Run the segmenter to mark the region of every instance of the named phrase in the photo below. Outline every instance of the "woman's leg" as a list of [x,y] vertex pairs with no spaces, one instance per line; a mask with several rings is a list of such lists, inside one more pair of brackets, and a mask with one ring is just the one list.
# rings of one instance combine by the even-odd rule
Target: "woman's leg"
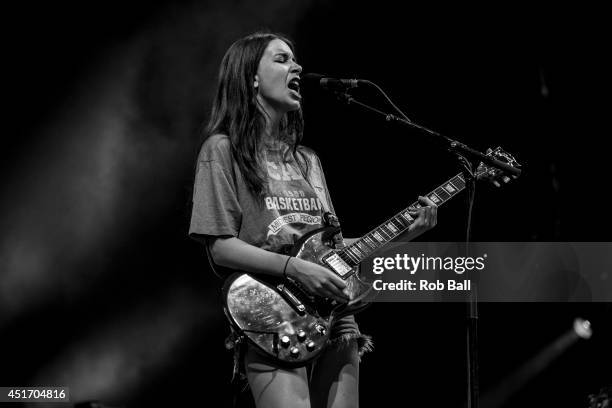
[[308,381],[306,368],[302,367],[294,369],[282,369],[274,366],[255,352],[252,347],[248,347],[245,357],[245,367],[248,380],[257,408],[310,408],[310,403]]
[[358,387],[359,379],[359,360],[357,340],[353,339],[344,342],[340,342],[329,346],[317,360],[314,364],[311,380],[310,396],[313,408],[357,408],[359,403]]

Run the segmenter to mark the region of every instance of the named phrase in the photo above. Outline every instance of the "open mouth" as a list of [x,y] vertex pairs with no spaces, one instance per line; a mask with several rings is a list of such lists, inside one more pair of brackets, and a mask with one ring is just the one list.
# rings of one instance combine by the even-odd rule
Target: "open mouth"
[[300,85],[299,80],[298,78],[294,78],[290,80],[287,86],[288,86],[288,88],[298,94],[299,97],[300,93]]

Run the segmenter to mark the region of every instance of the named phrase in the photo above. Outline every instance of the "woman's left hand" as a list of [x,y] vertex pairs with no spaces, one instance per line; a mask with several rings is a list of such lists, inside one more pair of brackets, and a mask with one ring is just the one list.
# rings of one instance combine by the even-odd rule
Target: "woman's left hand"
[[414,237],[434,227],[437,223],[437,205],[427,197],[419,196],[418,200],[422,207],[410,212],[411,215],[417,219],[410,225],[408,230],[410,235]]

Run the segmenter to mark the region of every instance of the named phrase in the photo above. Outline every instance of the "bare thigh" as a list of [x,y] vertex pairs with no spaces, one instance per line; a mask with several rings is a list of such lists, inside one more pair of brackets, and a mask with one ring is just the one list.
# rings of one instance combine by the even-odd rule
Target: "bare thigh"
[[332,346],[328,347],[316,361],[314,365],[311,380],[311,390],[310,394],[313,408],[322,408],[326,407],[341,408],[357,408],[359,403],[358,387],[359,377],[359,361],[357,341],[352,339],[349,344]]
[[248,347],[245,357],[245,367],[248,380],[257,408],[310,408],[310,403],[308,381],[306,368],[302,367],[294,369],[284,369],[273,366],[254,351],[252,347]]

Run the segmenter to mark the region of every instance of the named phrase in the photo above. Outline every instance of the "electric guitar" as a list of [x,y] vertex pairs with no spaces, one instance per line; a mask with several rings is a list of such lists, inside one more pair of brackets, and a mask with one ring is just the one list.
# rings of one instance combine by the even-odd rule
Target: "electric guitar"
[[[421,207],[417,201],[410,205],[350,245],[340,249],[334,249],[333,238],[339,231],[339,227],[329,226],[312,231],[304,236],[289,250],[288,254],[326,267],[341,277],[345,282],[351,300],[347,303],[338,303],[329,299],[312,295],[293,280],[238,272],[231,275],[225,281],[222,292],[225,314],[237,332],[244,335],[263,354],[274,359],[279,365],[290,366],[302,365],[316,358],[326,346],[330,333],[330,328],[335,320],[346,315],[357,313],[369,305],[366,299],[372,292],[371,284],[361,279],[358,265],[378,249],[406,231],[416,219],[409,213]],[[439,206],[458,194],[467,187],[463,174],[459,173],[426,195]],[[498,147],[487,154],[514,167],[520,167],[513,157]],[[481,163],[473,176],[478,179],[497,177],[502,173]]]

